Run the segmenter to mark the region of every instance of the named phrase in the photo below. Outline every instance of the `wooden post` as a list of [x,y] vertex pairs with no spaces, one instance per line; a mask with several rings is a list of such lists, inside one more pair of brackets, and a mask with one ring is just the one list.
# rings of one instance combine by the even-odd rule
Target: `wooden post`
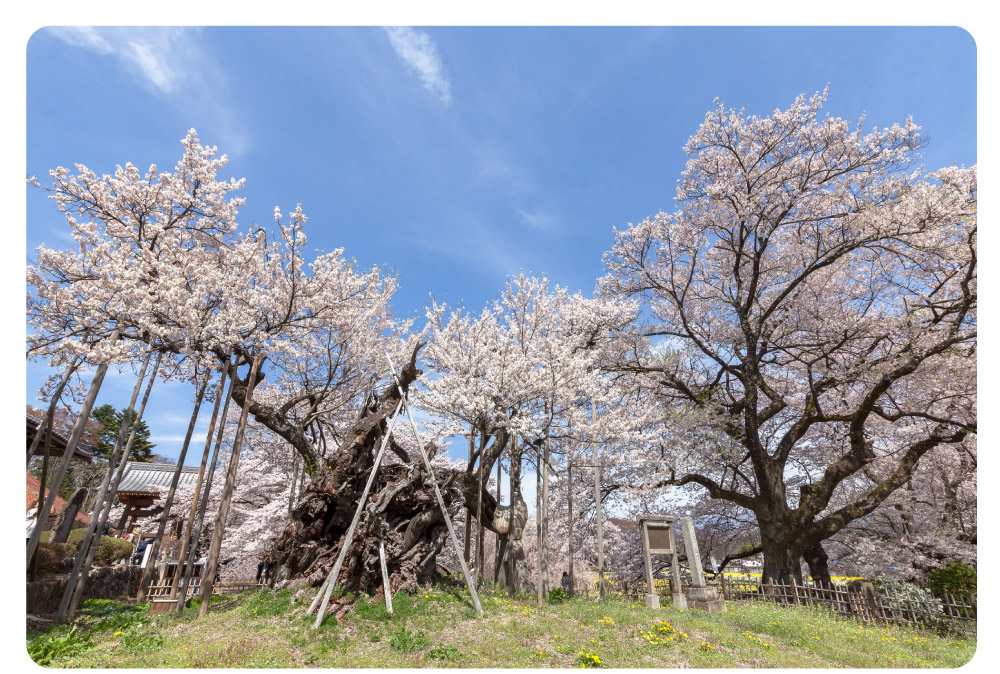
[[648,523],[645,519],[640,521],[643,550],[643,557],[647,586],[645,602],[646,607],[656,609],[660,608],[659,601],[659,597],[655,589],[651,558],[648,529]]
[[544,592],[543,585],[543,563],[542,540],[542,489],[541,478],[542,474],[541,447],[536,445],[536,514],[536,561],[537,583],[536,591],[538,608],[541,609],[543,605]]
[[[416,442],[432,485],[440,508],[456,552],[460,556],[460,550],[453,526],[435,477],[428,457],[424,449],[419,432],[408,405],[405,401],[405,395],[396,376],[395,369],[390,360],[390,366],[402,404],[405,408]],[[460,559],[464,578],[467,586],[472,596],[477,613],[484,614],[475,587],[470,576],[467,565]]]
[[549,588],[548,578],[549,574],[548,563],[548,517],[549,495],[549,461],[550,451],[548,438],[546,439],[544,447],[542,466],[542,507],[541,544],[542,576],[541,580],[543,589],[543,595],[548,596]]
[[391,590],[385,555],[384,542],[380,540],[379,550],[380,552],[380,562],[383,581],[383,590],[387,613],[391,615],[393,612]]
[[[567,487],[568,509],[568,520],[567,535],[569,575],[570,582],[569,584],[571,597],[575,594],[575,583],[573,545],[573,485],[572,478],[573,456],[573,446],[571,442],[568,448],[567,465]],[[571,428],[569,434],[571,436]]]
[[[150,558],[154,562],[158,559],[158,555],[173,502],[177,485],[183,470],[184,462],[197,421],[209,379],[207,372],[204,380],[197,393],[195,404],[182,447],[178,457],[176,468],[174,472],[157,529]],[[141,603],[145,602],[149,583],[149,576],[144,575],[140,583],[137,601]],[[182,565],[180,561],[185,556],[183,548],[178,555],[178,564]]]
[[[226,395],[216,437],[215,445],[212,456],[207,468],[207,478],[204,489],[200,497],[196,523],[192,533],[192,540],[196,541],[200,540],[207,508],[225,428],[225,422],[227,418],[230,401],[232,400],[232,390],[236,380],[237,367],[227,361],[230,379],[230,387]],[[194,545],[187,556],[189,563],[185,570],[180,589],[182,599],[186,599],[186,594],[193,572],[193,564],[196,559]],[[183,600],[174,610],[178,613],[183,612]],[[212,429],[210,428],[206,441],[211,437]],[[199,500],[197,491],[194,500]]]
[[29,465],[36,451],[41,438],[42,434],[46,432],[51,433],[54,428],[54,418],[58,403],[62,393],[71,376],[75,372],[79,365],[81,358],[77,355],[67,368],[59,384],[51,396],[50,403],[47,412],[40,421],[37,428],[35,437],[27,452],[27,457],[26,466]]
[[[60,603],[57,616],[60,620],[67,615],[71,618],[75,615],[76,607],[81,599],[93,560],[95,556],[122,476],[136,438],[139,425],[162,359],[163,353],[159,351],[135,418],[131,424],[129,438],[122,452],[110,485],[102,484],[102,491],[105,495],[100,510],[100,517],[96,506],[91,515],[91,522],[81,542],[80,551],[87,550],[86,557],[78,556],[73,569],[68,579],[65,591]],[[105,479],[111,476],[109,472]]]
[[[477,535],[476,558],[474,572],[474,582],[479,588],[479,580],[482,576],[482,569],[484,561],[484,545],[485,529],[482,522],[482,499],[484,486],[484,468],[485,446],[481,446],[480,450],[478,474],[477,511],[476,517],[477,527]],[[474,438],[474,427],[470,423],[470,430]]]
[[[472,530],[472,518],[470,509],[466,507],[464,547],[464,559],[467,565],[470,563]],[[470,422],[470,431],[468,439],[469,443],[467,468],[472,465],[474,449],[474,430]]]
[[294,505],[296,490],[296,483],[298,479],[299,467],[299,456],[297,452],[293,452],[293,457],[289,490],[287,514],[289,520],[291,519]]
[[[180,553],[171,588],[170,598],[176,598],[187,566],[193,562],[194,549],[197,545],[197,539],[192,537],[199,498],[212,442],[212,438],[217,420],[228,374],[231,357],[227,357],[221,373],[219,384],[216,392],[214,404],[198,473],[183,537],[180,537]],[[175,611],[179,613],[183,608],[185,598],[182,594]],[[189,543],[192,548],[188,550]],[[206,372],[206,382],[208,377]]]
[[[50,414],[49,419],[50,422],[44,444],[42,464],[39,489],[39,493],[35,510],[36,514],[35,521],[35,527],[44,529],[45,523],[41,521],[38,517],[42,504],[45,500],[45,495],[51,444],[51,437],[53,426],[51,421],[55,418]],[[32,556],[29,568],[30,580],[34,582],[37,571],[37,549],[36,554]],[[41,436],[36,433],[36,439]]]
[[[101,363],[97,368],[88,393],[82,405],[66,446],[65,453],[52,479],[53,488],[49,492],[44,502],[39,507],[37,522],[43,525],[34,527],[32,534],[27,543],[26,556],[26,565],[30,563],[41,537],[42,531],[54,504],[60,486],[81,438],[95,401],[104,379],[108,368],[108,363]],[[113,344],[119,340],[120,330],[116,328],[109,339]]]
[[[498,508],[501,504],[502,500],[502,454],[497,456],[497,465],[496,492],[497,490],[496,498]],[[496,581],[502,561],[500,553],[501,544],[501,537],[499,533],[494,533],[495,545],[494,581]]]
[[[594,468],[595,490],[595,507],[598,565],[600,598],[602,602],[606,601],[605,590],[604,562],[600,484],[600,462],[599,451],[597,442],[592,439],[594,443]],[[596,424],[596,408],[593,398],[591,398],[591,419],[592,425]]]
[[313,626],[314,629],[318,628],[321,624],[334,587],[338,579],[346,554],[352,543],[357,524],[366,504],[367,497],[373,483],[390,437],[397,417],[404,403],[402,397],[391,418],[381,444],[368,479],[359,500],[356,510],[333,568],[306,614],[310,616],[318,600],[320,600],[318,614]]
[[[245,432],[250,407],[252,403],[252,396],[256,386],[256,378],[265,356],[252,358],[245,399],[234,440],[229,464],[207,562],[201,585],[201,603],[199,607],[199,617],[204,617],[207,613],[214,585],[214,576],[217,570],[226,521],[233,492],[241,446]],[[234,365],[234,376],[237,369]]]

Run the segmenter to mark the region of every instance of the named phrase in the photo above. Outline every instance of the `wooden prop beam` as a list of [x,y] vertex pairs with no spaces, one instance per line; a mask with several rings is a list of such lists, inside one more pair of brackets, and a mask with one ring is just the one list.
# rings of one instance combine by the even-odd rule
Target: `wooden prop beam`
[[[176,466],[164,505],[164,510],[161,514],[150,557],[153,563],[156,563],[172,505],[179,480],[182,473],[186,454],[189,448],[209,379],[207,374],[197,393],[195,404],[178,458]],[[138,603],[145,602],[152,575],[148,574],[141,579],[138,597]],[[179,557],[183,556],[183,551]]]
[[[101,363],[97,368],[87,395],[82,405],[73,428],[64,454],[53,477],[52,483],[54,488],[49,491],[43,504],[40,504],[36,521],[39,525],[35,526],[27,543],[26,558],[26,566],[29,564],[37,548],[42,532],[54,505],[57,494],[83,433],[98,393],[105,377],[108,367],[108,363]],[[120,330],[116,328],[109,339],[112,343],[117,342],[120,335]]]
[[[110,484],[103,484],[91,516],[91,522],[81,542],[80,551],[61,600],[57,615],[60,620],[64,617],[72,618],[81,599],[97,549],[113,504],[116,492],[132,449],[143,413],[156,377],[163,354],[159,352],[134,420],[130,426],[129,437],[118,461],[112,478],[111,462],[105,480],[110,479]],[[85,550],[86,556],[82,557]]]
[[[185,572],[186,565],[190,562],[198,540],[192,537],[195,518],[205,472],[212,443],[212,439],[224,391],[231,358],[227,358],[222,370],[219,384],[217,389],[211,418],[195,486],[183,537],[181,537],[179,558],[171,587],[170,598],[175,598]],[[183,609],[183,594],[182,601],[178,603],[177,609]],[[191,550],[189,555],[188,546],[191,542]]]
[[253,394],[256,387],[256,378],[265,356],[254,357],[248,376],[248,386],[235,437],[219,509],[208,558],[201,586],[201,603],[199,607],[199,617],[204,617],[207,613],[214,585],[214,576],[217,571],[226,521],[233,493],[241,446],[244,436]]
[[[218,458],[222,442],[230,402],[232,398],[231,393],[236,380],[237,369],[234,365],[230,367],[230,388],[226,396],[219,425],[212,457],[207,469],[208,475],[198,508],[197,519],[192,536],[192,540],[199,541],[202,532]],[[184,598],[193,574],[193,563],[196,559],[194,545],[187,556],[188,564],[185,570],[180,589],[181,595]],[[178,614],[184,609],[181,601],[175,609]],[[207,438],[211,437],[212,429],[210,429]],[[194,500],[198,501],[198,496],[196,492]]]
[[453,526],[430,463],[408,404],[405,403],[405,396],[400,384],[393,365],[390,360],[389,364],[400,395],[401,401],[404,405],[416,442],[433,487],[439,506],[441,510],[455,550],[459,558],[466,584],[472,596],[475,607],[478,613],[482,616],[483,612],[474,584],[464,560],[461,556],[461,549]]
[[387,613],[391,615],[393,612],[391,590],[385,555],[384,542],[380,540],[380,560],[383,584],[384,595]]
[[54,429],[54,418],[58,402],[64,389],[73,373],[75,372],[79,365],[81,358],[77,355],[67,368],[59,384],[51,396],[51,400],[47,411],[37,428],[36,433],[31,445],[27,451],[27,461],[26,465],[30,465],[31,460],[34,456],[43,433],[51,433]]
[[[346,534],[343,545],[334,565],[317,598],[322,597],[317,616],[313,626],[315,630],[321,624],[333,590],[339,576],[346,554],[352,543],[355,531],[380,464],[391,435],[397,417],[403,405],[402,398],[396,408],[391,418],[376,457],[370,474],[360,498],[354,517]],[[310,606],[309,614],[314,609]],[[317,603],[315,598],[313,604]]]

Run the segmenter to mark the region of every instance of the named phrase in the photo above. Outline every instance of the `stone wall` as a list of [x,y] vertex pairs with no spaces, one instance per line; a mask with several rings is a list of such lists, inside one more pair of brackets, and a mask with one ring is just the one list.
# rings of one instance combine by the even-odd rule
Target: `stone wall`
[[[84,599],[93,598],[102,598],[109,599],[125,595],[134,596],[137,592],[143,569],[136,565],[120,565],[109,567],[99,567],[91,570],[84,592]],[[34,582],[27,582],[27,613],[35,614],[53,612],[57,610],[66,586],[68,574],[59,574],[41,578]]]

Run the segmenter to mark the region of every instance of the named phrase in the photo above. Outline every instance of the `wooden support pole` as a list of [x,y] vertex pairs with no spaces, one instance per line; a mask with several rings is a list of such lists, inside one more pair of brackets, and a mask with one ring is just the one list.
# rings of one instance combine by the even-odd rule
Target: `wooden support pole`
[[[46,486],[50,456],[51,440],[51,424],[44,443],[39,489],[36,507],[35,528],[40,526],[44,529],[45,524],[38,519],[37,515],[45,498]],[[34,582],[37,571],[38,556],[36,548],[36,553],[32,556],[29,568],[29,579]],[[50,422],[54,418],[50,414],[49,418]],[[36,440],[40,435],[36,433]]]
[[298,460],[299,456],[297,452],[293,451],[291,472],[289,488],[289,493],[287,509],[287,516],[290,521],[292,515],[294,503],[296,482],[298,478]]
[[544,594],[543,585],[543,563],[542,540],[542,488],[541,479],[542,473],[541,448],[536,446],[536,455],[535,459],[536,467],[536,565],[537,580],[536,591],[538,609],[541,609],[543,605]]
[[[500,507],[502,498],[502,455],[498,455],[497,460],[496,495],[497,507]],[[501,542],[501,536],[498,532],[494,534],[495,546],[494,581],[496,581],[502,561],[500,556]]]
[[549,513],[549,467],[550,451],[549,440],[546,439],[543,456],[542,493],[542,572],[543,592],[546,596],[550,590],[549,583],[548,552],[548,535],[549,529],[548,525]]
[[73,373],[75,372],[81,362],[81,358],[77,355],[67,368],[60,382],[51,397],[48,409],[37,427],[35,437],[27,452],[27,457],[26,466],[29,465],[36,451],[43,433],[51,434],[54,430],[54,419],[56,410],[63,391]]
[[[200,540],[220,450],[233,389],[236,379],[237,367],[227,359],[227,367],[229,371],[230,383],[229,391],[225,394],[225,401],[220,419],[214,448],[211,459],[207,467],[207,478],[198,506],[197,519],[192,534],[192,540],[196,541]],[[183,602],[193,574],[193,565],[196,559],[194,545],[190,552],[186,555],[188,563],[185,569],[180,588],[182,600],[175,609],[178,614],[183,611]],[[210,440],[213,431],[210,427],[206,440]],[[197,491],[194,497],[197,502],[199,498]]]
[[[467,565],[471,562],[472,519],[471,509],[466,508],[464,546],[464,559]],[[470,422],[470,431],[468,439],[469,443],[467,468],[472,465],[474,450],[474,430]]]
[[[97,368],[88,393],[82,405],[66,446],[65,453],[57,468],[52,481],[53,487],[40,505],[36,522],[43,524],[34,528],[32,534],[27,543],[26,558],[26,565],[30,563],[40,540],[42,531],[54,504],[60,486],[81,438],[95,401],[104,379],[108,368],[108,363],[101,363]],[[117,342],[121,332],[116,328],[109,339],[113,343]]]
[[[198,540],[193,537],[194,523],[202,485],[206,469],[214,431],[220,408],[230,364],[231,357],[227,357],[221,373],[219,384],[216,392],[214,404],[201,460],[183,537],[180,541],[180,552],[177,566],[171,587],[170,598],[177,598],[177,592],[180,587],[187,565],[193,562],[192,557]],[[185,597],[181,594],[181,599],[176,608],[182,609]],[[189,543],[192,549],[188,550]],[[206,382],[208,378],[206,373]]]
[[[477,533],[477,541],[474,571],[474,582],[479,588],[479,581],[482,577],[482,570],[484,559],[484,544],[485,528],[482,522],[482,500],[484,485],[483,481],[484,475],[484,469],[485,447],[481,445],[480,452],[478,472],[477,509],[476,519]],[[474,439],[474,428],[470,423],[470,431]]]
[[92,564],[107,522],[119,484],[136,438],[139,425],[162,359],[163,353],[159,352],[135,417],[130,426],[129,437],[116,466],[114,477],[111,476],[110,465],[105,480],[110,479],[110,484],[102,484],[103,502],[100,495],[91,516],[91,522],[81,542],[80,550],[81,554],[86,550],[86,557],[78,556],[67,583],[57,614],[59,620],[66,616],[72,618],[82,597]]
[[393,613],[391,589],[387,566],[384,546],[384,542],[380,539],[379,551],[380,549],[380,562],[383,581],[383,590],[387,613],[391,615]]
[[[600,461],[598,443],[592,439],[594,450],[595,508],[598,564],[600,600],[606,602],[605,587],[603,542],[602,525],[600,479]],[[596,408],[593,398],[591,398],[591,418],[592,428],[596,423]]]
[[[569,575],[570,596],[575,595],[575,590],[573,530],[574,525],[573,514],[573,483],[572,478],[573,456],[573,444],[570,439],[567,449],[567,491],[568,505],[567,536]],[[568,436],[572,436],[572,431],[571,426],[568,426]]]
[[[390,360],[390,368],[406,412],[418,447],[434,491],[438,504],[440,508],[457,555],[461,554],[457,538],[447,508],[440,491],[429,459],[424,448],[419,432],[409,407],[406,403],[404,393],[400,385],[393,366]],[[476,589],[464,560],[460,558],[464,578],[467,586],[472,596],[477,613],[483,614]]]
[[323,586],[307,612],[307,615],[311,615],[317,600],[322,596],[318,609],[318,613],[313,628],[318,628],[321,624],[334,587],[338,579],[346,554],[352,543],[357,524],[366,504],[368,494],[372,486],[386,448],[390,439],[396,419],[404,403],[401,399],[391,417],[368,479],[359,500],[354,517],[345,536],[343,544],[333,567]]
[[230,459],[208,558],[201,585],[201,603],[199,607],[199,617],[204,617],[207,613],[214,585],[214,576],[217,571],[226,521],[234,489],[239,457],[253,395],[256,385],[256,378],[265,356],[253,357],[248,378],[247,390],[234,440]]
[[[178,458],[159,523],[150,556],[151,563],[156,563],[178,483],[183,470],[184,462],[197,422],[201,406],[209,380],[207,372],[197,393],[195,404],[189,424]],[[140,584],[137,601],[141,603],[145,602],[152,574],[144,574]],[[185,551],[181,550],[178,559],[183,559]]]

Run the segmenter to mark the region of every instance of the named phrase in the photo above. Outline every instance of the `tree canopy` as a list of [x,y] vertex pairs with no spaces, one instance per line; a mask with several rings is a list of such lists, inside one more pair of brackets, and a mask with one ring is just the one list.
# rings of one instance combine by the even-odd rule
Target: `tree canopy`
[[[117,410],[110,404],[104,404],[92,410],[91,416],[102,424],[102,428],[96,448],[95,456],[107,459],[113,450],[118,435],[126,416],[127,408]],[[134,426],[136,435],[129,458],[133,461],[144,462],[152,462],[154,455],[152,451],[156,445],[150,442],[150,431],[145,421],[141,420]],[[129,433],[136,417],[136,413],[133,409],[131,419]]]

